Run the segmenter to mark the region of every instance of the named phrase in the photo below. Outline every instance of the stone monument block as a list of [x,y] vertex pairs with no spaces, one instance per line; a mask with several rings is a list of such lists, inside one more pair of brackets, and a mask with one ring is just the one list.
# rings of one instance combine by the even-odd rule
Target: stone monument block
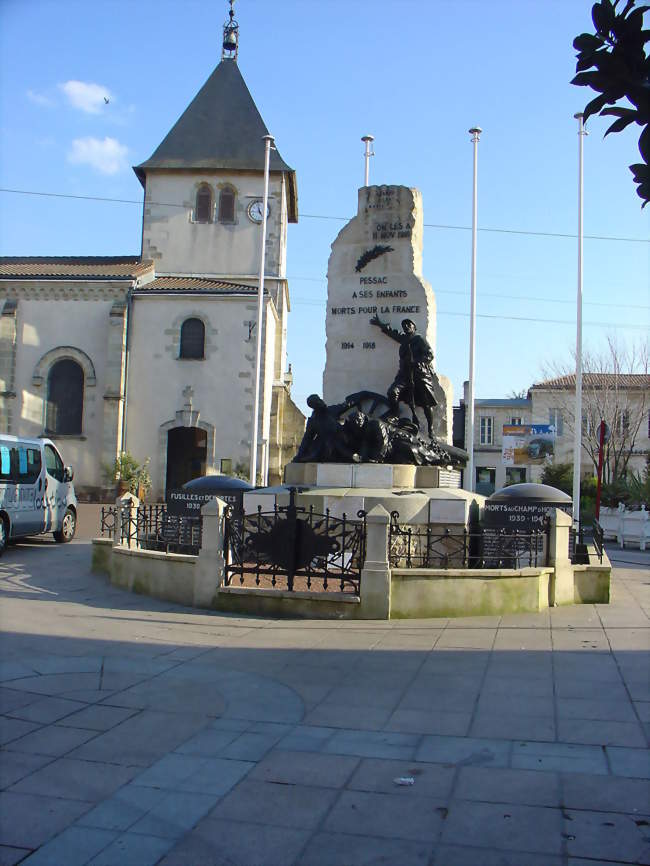
[[[398,366],[398,345],[370,322],[374,315],[398,331],[404,318],[412,320],[435,354],[436,330],[436,303],[433,291],[422,275],[423,219],[421,194],[418,190],[402,186],[371,186],[358,189],[358,214],[341,231],[332,245],[328,269],[328,294],[326,318],[326,364],[323,379],[323,396],[326,403],[337,403],[350,394],[365,390],[386,394],[395,377]],[[436,375],[434,420],[437,436],[446,441],[451,442],[452,399],[449,379]],[[422,429],[426,430],[422,409],[417,409]]]

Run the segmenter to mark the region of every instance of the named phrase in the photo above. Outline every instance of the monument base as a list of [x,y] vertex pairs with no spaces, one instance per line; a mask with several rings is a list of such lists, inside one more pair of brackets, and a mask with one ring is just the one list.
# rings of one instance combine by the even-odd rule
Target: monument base
[[478,520],[478,513],[469,515],[472,504],[475,512],[483,507],[485,497],[460,489],[460,472],[439,467],[395,464],[291,463],[285,469],[285,483],[281,486],[257,489],[244,494],[244,509],[247,514],[254,513],[260,506],[263,512],[272,511],[274,506],[286,506],[289,502],[289,487],[297,488],[297,504],[303,507],[313,506],[316,512],[323,513],[328,509],[332,517],[356,520],[358,511],[368,512],[378,504],[390,513],[398,511],[400,523],[466,526]]

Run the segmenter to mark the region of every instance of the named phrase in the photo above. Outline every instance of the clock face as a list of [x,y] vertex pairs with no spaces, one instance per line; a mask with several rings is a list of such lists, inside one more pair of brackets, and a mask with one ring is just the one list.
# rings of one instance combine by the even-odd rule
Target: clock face
[[[250,203],[247,210],[248,215],[251,220],[256,223],[261,223],[263,218],[263,201],[258,199]],[[270,213],[270,206],[267,207],[267,217]]]

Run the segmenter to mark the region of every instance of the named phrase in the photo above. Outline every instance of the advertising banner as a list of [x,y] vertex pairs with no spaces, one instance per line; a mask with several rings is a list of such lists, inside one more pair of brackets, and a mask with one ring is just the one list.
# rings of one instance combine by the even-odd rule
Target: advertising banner
[[545,458],[554,456],[555,430],[555,425],[530,424],[528,425],[503,425],[502,464],[508,466],[515,466],[538,465],[544,463]]

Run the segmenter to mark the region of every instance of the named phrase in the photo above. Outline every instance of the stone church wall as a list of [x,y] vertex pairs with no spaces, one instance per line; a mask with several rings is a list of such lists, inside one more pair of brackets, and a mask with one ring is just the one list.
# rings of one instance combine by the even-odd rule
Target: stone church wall
[[[166,474],[167,432],[174,427],[200,427],[207,432],[207,466],[218,473],[223,459],[248,465],[250,451],[256,342],[255,330],[249,324],[256,319],[256,300],[254,296],[236,298],[187,296],[178,297],[136,297],[131,325],[131,341],[127,419],[127,448],[140,462],[151,457],[152,498],[163,497]],[[200,318],[205,324],[205,360],[179,359],[180,329],[183,321],[190,317]],[[272,371],[277,324],[272,304],[267,301],[263,342],[262,370]],[[260,415],[267,420],[259,439],[267,438],[272,392],[272,375],[263,382],[260,403]]]
[[[191,174],[180,172],[148,172],[143,228],[143,258],[154,260],[157,274],[227,275],[230,280],[238,275],[257,276],[259,272],[260,226],[249,219],[247,209],[250,203],[263,196],[263,179],[259,173],[246,172]],[[286,204],[282,175],[274,174],[270,178],[269,195],[270,211],[267,224],[266,271],[267,275],[284,276],[285,263],[279,240],[284,224],[286,233]],[[196,193],[201,183],[207,183],[213,191],[213,207],[217,208],[220,189],[228,185],[236,191],[235,222],[231,224],[193,222]],[[281,219],[284,208],[285,218]]]

